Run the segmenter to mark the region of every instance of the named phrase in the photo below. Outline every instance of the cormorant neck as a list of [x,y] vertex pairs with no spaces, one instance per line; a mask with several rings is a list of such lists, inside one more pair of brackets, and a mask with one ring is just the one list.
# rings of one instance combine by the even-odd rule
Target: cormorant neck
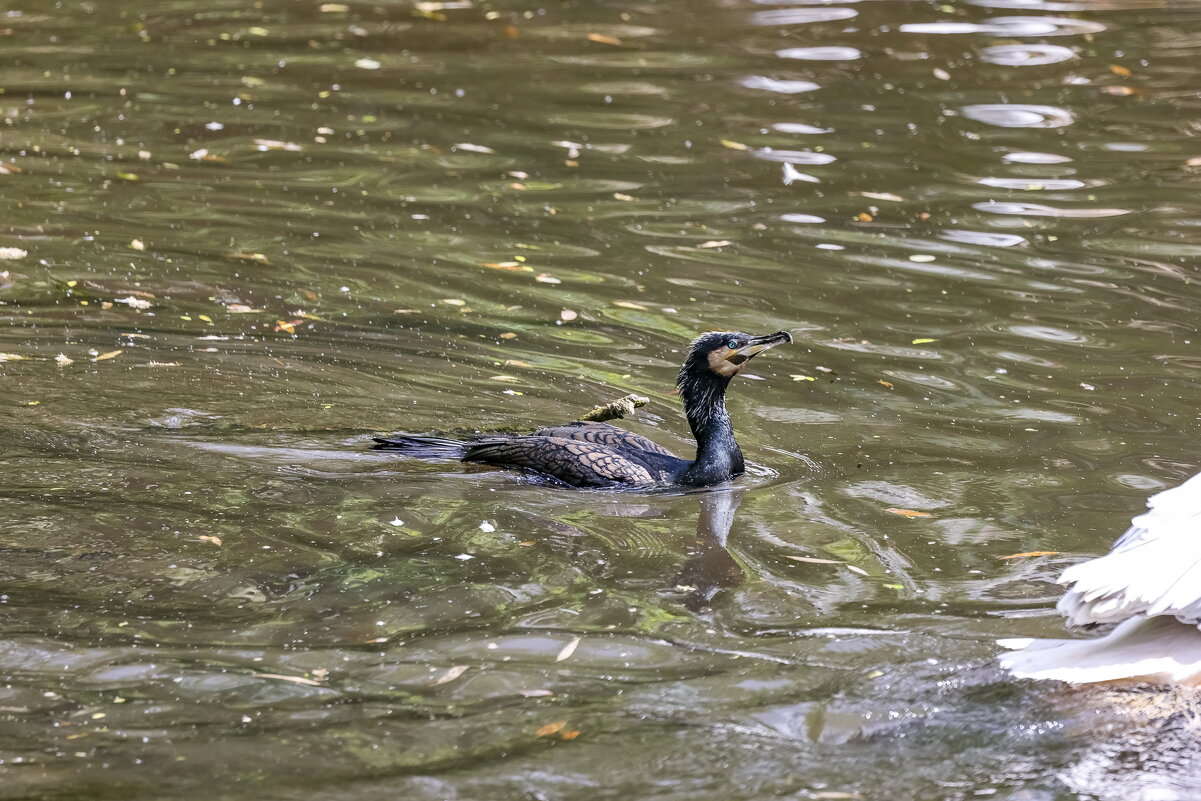
[[700,484],[719,483],[741,473],[744,467],[742,454],[735,439],[732,424],[724,403],[725,392],[730,379],[715,376],[707,380],[682,383],[680,388],[688,421],[697,443],[697,453],[695,463],[688,469],[689,483]]

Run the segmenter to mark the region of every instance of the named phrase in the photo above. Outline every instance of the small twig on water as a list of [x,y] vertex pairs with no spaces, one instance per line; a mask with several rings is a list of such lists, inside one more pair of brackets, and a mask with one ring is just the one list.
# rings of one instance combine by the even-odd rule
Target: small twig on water
[[633,414],[635,409],[645,405],[649,402],[648,398],[634,394],[629,394],[624,397],[598,407],[580,417],[580,421],[602,422],[614,419],[620,419]]

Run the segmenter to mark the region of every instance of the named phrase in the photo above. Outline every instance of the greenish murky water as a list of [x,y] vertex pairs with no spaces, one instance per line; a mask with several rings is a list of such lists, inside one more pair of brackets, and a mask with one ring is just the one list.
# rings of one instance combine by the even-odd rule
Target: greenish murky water
[[[1196,799],[1201,783],[1201,747],[1174,698],[1014,683],[994,668],[994,637],[1059,634],[1053,579],[1066,563],[1104,550],[1147,495],[1196,471],[1200,382],[1201,6],[1186,0],[548,2],[26,2],[0,13],[0,714],[0,798],[132,799],[888,799]],[[688,430],[670,390],[686,340],[708,327],[793,332],[798,344],[765,355],[733,388],[729,406],[752,471],[731,491],[637,495],[548,489],[499,472],[369,452],[373,432],[487,430],[555,424],[631,390],[653,399],[629,425],[684,453]]]

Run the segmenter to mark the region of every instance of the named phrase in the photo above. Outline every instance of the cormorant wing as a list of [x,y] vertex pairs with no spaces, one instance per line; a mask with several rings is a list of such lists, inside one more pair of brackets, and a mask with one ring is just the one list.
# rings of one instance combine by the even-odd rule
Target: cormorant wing
[[585,441],[554,436],[532,435],[485,441],[470,445],[463,457],[464,461],[481,463],[502,467],[529,469],[551,476],[573,486],[589,487],[654,485],[668,477],[636,457],[636,452],[622,454],[613,448]]
[[1169,615],[1187,623],[1201,623],[1201,474],[1179,486],[1159,493],[1148,500],[1149,511],[1132,519],[1130,528],[1106,555],[1068,568],[1058,582],[1069,586],[1069,590],[1059,602],[1058,609],[1074,625],[1118,622],[1139,614],[1149,616]]
[[619,449],[634,449],[674,457],[672,453],[648,438],[609,424],[594,422],[573,422],[565,425],[545,428],[534,432],[533,436],[555,437],[583,441]]

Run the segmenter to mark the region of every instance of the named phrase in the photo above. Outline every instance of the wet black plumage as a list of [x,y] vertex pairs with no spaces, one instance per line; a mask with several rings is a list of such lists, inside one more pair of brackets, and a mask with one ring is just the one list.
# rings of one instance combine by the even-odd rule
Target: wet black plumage
[[753,356],[776,345],[793,341],[787,331],[759,337],[736,332],[708,333],[694,340],[676,381],[698,449],[695,460],[683,460],[643,436],[604,423],[578,422],[539,430],[527,435],[489,435],[467,441],[401,434],[376,439],[375,449],[393,450],[417,458],[454,458],[469,462],[527,470],[578,487],[637,487],[661,485],[704,486],[723,482],[743,473],[744,463],[723,398],[730,381]]

